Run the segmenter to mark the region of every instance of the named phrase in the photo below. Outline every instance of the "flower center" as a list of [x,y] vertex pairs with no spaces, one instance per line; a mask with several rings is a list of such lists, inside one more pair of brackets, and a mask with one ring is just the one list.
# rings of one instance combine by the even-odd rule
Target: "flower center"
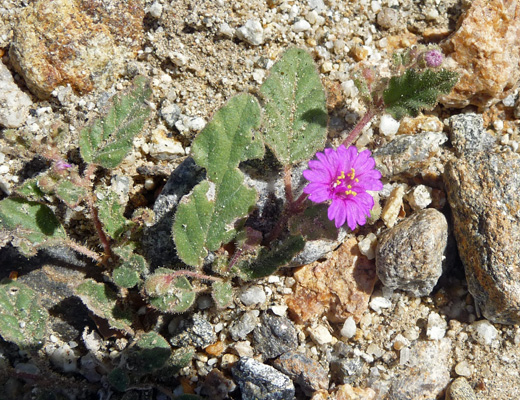
[[352,182],[359,182],[358,178],[355,177],[355,169],[351,167],[351,172],[347,174],[343,171],[337,176],[336,180],[333,184],[333,189],[337,189],[337,194],[351,195],[355,196],[358,194],[352,188]]

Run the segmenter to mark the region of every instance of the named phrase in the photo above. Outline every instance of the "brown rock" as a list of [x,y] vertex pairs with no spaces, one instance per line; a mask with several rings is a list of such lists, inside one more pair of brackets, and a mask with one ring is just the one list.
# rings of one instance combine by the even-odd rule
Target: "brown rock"
[[350,385],[347,384],[339,386],[334,394],[336,400],[376,400],[376,393],[373,389],[369,388],[365,388],[353,387]]
[[386,231],[380,236],[378,245],[376,249],[376,259],[377,275],[384,285],[390,288],[404,290],[417,297],[429,295],[437,282],[442,273],[442,264],[447,244],[448,228],[445,216],[435,209],[422,209],[401,222],[393,228]]
[[29,89],[40,98],[47,98],[56,87],[69,84],[77,93],[87,93],[97,86],[106,87],[122,70],[127,60],[136,56],[143,37],[142,24],[144,13],[142,1],[138,0],[125,1],[121,0],[98,1],[94,0],[39,0],[26,7],[19,17],[18,23],[15,27],[9,53],[11,62],[19,74],[23,76]]
[[494,322],[508,324],[520,324],[520,196],[520,155],[510,152],[498,154],[487,151],[460,158],[447,164],[444,178],[454,221],[454,232],[460,256],[465,268],[469,291],[473,296],[484,316]]
[[341,322],[352,316],[357,322],[368,306],[368,302],[376,280],[374,263],[368,259],[359,252],[356,239],[351,237],[325,262],[316,261],[297,270],[294,275],[297,282],[294,294],[287,299],[287,305],[294,316],[300,321],[305,322],[317,318],[326,313],[330,321]]
[[517,87],[520,76],[520,4],[515,0],[475,0],[463,16],[457,30],[443,45],[443,50],[447,56],[446,66],[455,68],[461,75],[459,81],[450,94],[442,98],[441,102],[449,107],[464,107],[470,104],[482,107],[487,107],[506,97]]

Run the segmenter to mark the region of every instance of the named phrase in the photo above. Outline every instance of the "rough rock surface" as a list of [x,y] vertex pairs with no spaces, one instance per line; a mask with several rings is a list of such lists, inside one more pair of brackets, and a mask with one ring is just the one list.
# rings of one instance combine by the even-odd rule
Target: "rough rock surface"
[[425,209],[417,212],[394,227],[381,235],[376,251],[376,261],[377,275],[384,285],[390,288],[404,290],[418,297],[430,294],[442,273],[443,265],[443,259],[447,244],[448,226],[445,216],[440,212],[434,209]]
[[446,394],[446,400],[477,400],[475,393],[470,385],[466,379],[461,376],[453,381],[450,385]]
[[485,132],[483,125],[483,120],[482,116],[474,113],[470,113],[466,114],[460,114],[452,116],[449,120],[450,128],[450,140],[458,156],[467,155],[477,152],[488,150],[490,150],[495,141],[493,137]]
[[292,321],[287,318],[278,316],[266,312],[261,315],[261,324],[258,325],[253,332],[256,349],[267,359],[274,358],[282,354],[295,349],[298,344],[297,331]]
[[9,51],[10,59],[17,72],[23,76],[28,87],[37,97],[46,98],[58,87],[69,84],[76,92],[85,93],[90,91],[95,87],[104,87],[120,74],[126,62],[137,54],[143,37],[142,26],[144,11],[142,2],[138,0],[125,1],[113,0],[102,2],[91,0],[84,1],[72,0],[39,0],[26,7],[19,17]]
[[29,113],[29,107],[33,104],[31,98],[16,85],[10,72],[4,64],[0,61],[0,126],[7,128],[13,128],[20,127],[25,121]]
[[443,49],[446,55],[446,66],[456,69],[461,75],[459,81],[451,93],[441,100],[443,104],[449,107],[464,107],[470,104],[481,107],[487,107],[506,97],[517,87],[520,76],[520,6],[517,0],[477,0],[472,2],[470,7],[462,18],[459,28],[443,45]]
[[232,369],[233,377],[240,387],[242,400],[293,400],[295,391],[293,382],[286,376],[272,367],[259,362],[250,358],[241,358]]
[[450,381],[450,370],[449,355],[452,345],[451,339],[446,338],[438,341],[418,341],[411,349],[411,355],[409,364],[392,380],[392,384],[389,392],[388,399],[391,400],[412,399],[417,400],[427,400],[439,398],[439,397]]
[[369,260],[359,252],[356,239],[351,237],[325,262],[317,261],[301,268],[293,274],[297,284],[294,294],[287,299],[287,303],[294,316],[301,321],[310,321],[317,318],[326,313],[330,321],[344,321],[351,315],[357,322],[367,308],[368,304],[376,279],[374,262]]
[[283,354],[273,362],[273,366],[288,376],[309,396],[315,391],[328,388],[329,382],[327,372],[318,362],[295,351]]
[[464,157],[448,163],[444,177],[450,206],[453,214],[454,230],[460,256],[465,267],[469,290],[474,297],[484,316],[495,323],[516,324],[520,322],[520,201],[518,195],[520,191],[520,155],[507,151],[501,154],[486,152],[477,153],[468,158]]
[[413,135],[399,135],[389,143],[384,146],[378,148],[373,155],[376,162],[377,168],[382,174],[386,178],[401,174],[405,176],[425,176],[432,175],[436,177],[441,175],[436,166],[440,155],[440,146],[449,140],[443,132],[424,132]]

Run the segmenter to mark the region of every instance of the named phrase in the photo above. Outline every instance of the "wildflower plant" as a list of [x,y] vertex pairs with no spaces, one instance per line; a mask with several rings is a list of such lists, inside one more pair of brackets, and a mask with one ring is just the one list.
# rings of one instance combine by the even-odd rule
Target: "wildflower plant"
[[[217,307],[226,307],[233,301],[233,281],[254,279],[268,275],[290,262],[305,248],[306,242],[323,238],[337,238],[338,228],[346,226],[352,230],[366,223],[375,202],[371,193],[382,189],[381,177],[369,150],[358,151],[352,144],[372,117],[385,111],[398,119],[435,106],[439,94],[448,93],[457,81],[457,74],[441,68],[442,56],[436,49],[414,48],[395,56],[393,76],[379,79],[373,70],[363,69],[356,82],[367,105],[367,112],[338,149],[327,147],[327,113],[325,92],[311,56],[302,49],[289,49],[274,66],[256,94],[241,94],[230,99],[213,117],[192,143],[191,157],[205,170],[205,177],[177,205],[171,233],[179,259],[170,265],[152,270],[140,247],[140,233],[154,218],[150,209],[139,209],[129,218],[116,194],[96,180],[96,171],[108,171],[118,166],[131,149],[133,138],[142,131],[150,112],[148,102],[152,94],[147,78],[137,78],[131,91],[116,97],[106,113],[80,131],[79,148],[84,164],[81,169],[69,161],[52,145],[40,153],[53,163],[51,168],[22,183],[12,196],[0,201],[0,229],[9,235],[22,254],[31,257],[42,248],[65,245],[93,259],[105,272],[105,280],[99,281],[89,278],[72,284],[75,293],[98,319],[133,339],[132,350],[121,360],[156,352],[161,355],[132,372],[119,365],[108,375],[113,388],[122,391],[148,373],[164,368],[183,368],[193,356],[193,349],[173,349],[157,332],[143,332],[135,298],[140,296],[150,308],[166,313],[183,313],[193,305],[199,292],[211,292]],[[0,335],[24,348],[35,344],[25,338],[30,331],[38,345],[42,344],[48,316],[37,299],[37,294],[21,283],[5,280],[0,285]],[[274,221],[254,224],[259,205],[259,193],[247,184],[243,168],[245,164],[258,166],[257,173],[273,168],[280,172],[284,195]],[[73,240],[63,223],[58,205],[73,209],[84,204],[103,249],[101,253]],[[25,313],[12,314],[16,300],[28,305]],[[308,168],[303,173],[305,183],[295,171],[308,161]],[[13,324],[13,315],[25,324]],[[14,289],[18,296],[8,296]]]

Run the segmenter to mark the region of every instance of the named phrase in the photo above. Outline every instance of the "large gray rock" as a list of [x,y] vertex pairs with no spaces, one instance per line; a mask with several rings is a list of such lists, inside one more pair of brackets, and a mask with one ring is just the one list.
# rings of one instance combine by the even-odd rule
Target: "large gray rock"
[[256,327],[253,333],[255,344],[255,349],[263,355],[266,359],[275,358],[282,354],[295,349],[298,345],[297,331],[293,323],[288,318],[274,315],[264,312],[261,316],[261,324]]
[[443,272],[443,260],[447,245],[448,231],[447,220],[442,213],[434,209],[425,209],[417,212],[380,236],[376,251],[376,271],[379,278],[385,286],[394,289],[404,290],[417,297],[429,295]]
[[511,152],[497,153],[487,151],[460,158],[447,164],[444,177],[449,203],[452,210],[454,225],[454,232],[460,256],[465,268],[469,291],[475,299],[478,306],[485,317],[494,322],[508,324],[520,324],[520,155]]

